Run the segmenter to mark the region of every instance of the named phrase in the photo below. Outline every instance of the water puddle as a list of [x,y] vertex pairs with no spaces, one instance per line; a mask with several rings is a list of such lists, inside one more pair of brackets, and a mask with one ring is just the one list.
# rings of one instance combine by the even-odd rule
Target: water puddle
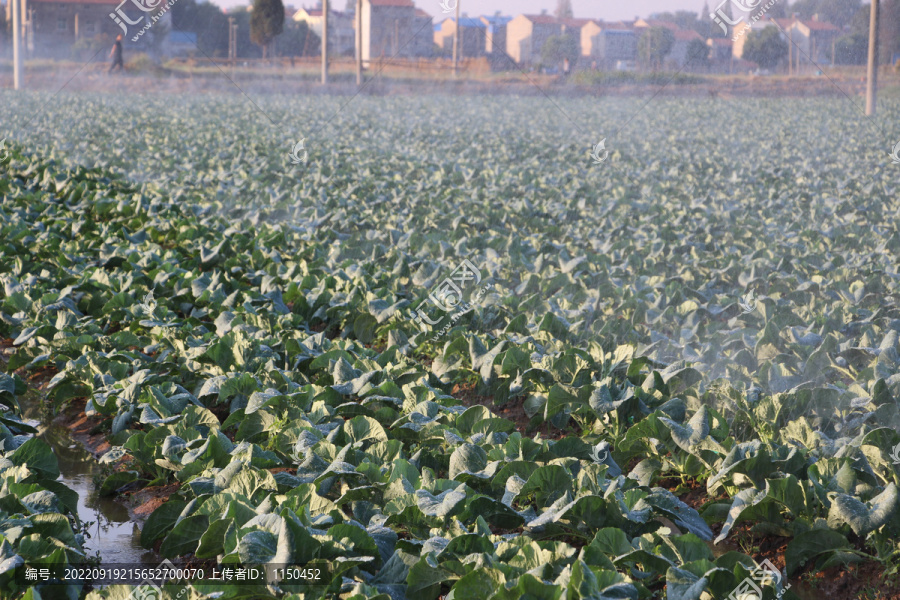
[[30,394],[20,400],[23,416],[39,428],[40,432],[38,436],[50,445],[57,457],[61,474],[58,480],[78,494],[78,517],[87,525],[84,548],[88,557],[100,556],[102,564],[142,565],[157,565],[160,559],[152,552],[141,547],[139,542],[140,534],[138,526],[130,520],[127,508],[112,497],[100,497],[98,493],[99,481],[95,482],[102,472],[102,467],[81,444],[72,438],[69,430],[63,425],[51,421],[38,396]]

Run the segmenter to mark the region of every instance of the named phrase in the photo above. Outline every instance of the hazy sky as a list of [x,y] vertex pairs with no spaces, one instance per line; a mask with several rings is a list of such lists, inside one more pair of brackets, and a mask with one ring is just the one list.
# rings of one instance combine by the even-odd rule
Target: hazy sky
[[[646,17],[655,12],[683,10],[699,11],[703,8],[704,0],[572,0],[575,17],[589,17],[610,20],[632,19],[636,16]],[[523,13],[540,13],[542,8],[552,12],[556,5],[556,0],[460,0],[460,8],[471,15],[482,14],[492,14],[497,11],[514,16]],[[440,0],[414,0],[417,6],[437,18],[441,15]],[[210,0],[223,8],[250,4],[250,0]],[[296,8],[316,5],[317,0],[282,0],[286,6],[292,5]],[[336,9],[343,10],[348,0],[330,0]],[[710,6],[714,8],[719,2],[715,0],[710,0]]]

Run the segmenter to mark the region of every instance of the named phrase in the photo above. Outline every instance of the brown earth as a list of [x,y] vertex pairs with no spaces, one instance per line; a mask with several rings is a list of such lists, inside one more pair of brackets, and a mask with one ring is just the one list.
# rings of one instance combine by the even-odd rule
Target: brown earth
[[[191,67],[140,69],[126,65],[126,74],[107,76],[105,62],[84,63],[76,61],[26,63],[24,87],[31,90],[127,94],[227,93],[259,95],[275,93],[284,94],[374,95],[468,94],[483,95],[587,96],[694,97],[732,99],[751,97],[864,97],[865,67],[841,67],[827,70],[822,76],[806,75],[791,77],[780,75],[689,75],[703,78],[703,83],[681,84],[622,83],[586,85],[564,80],[556,76],[514,70],[490,73],[463,73],[458,79],[446,74],[435,76],[433,72],[387,68],[366,73],[367,81],[359,91],[352,72],[335,73],[330,84],[324,87],[319,83],[317,69],[262,66],[232,70],[200,61]],[[880,77],[881,88],[900,86],[900,79],[890,68],[884,68]],[[12,88],[12,69],[2,69],[0,73],[0,88]]]
[[148,487],[132,492],[127,492],[124,494],[128,499],[129,512],[135,522],[142,522],[160,506],[167,501],[169,497],[177,492],[180,488],[181,483],[173,483],[163,486],[158,486]]
[[507,402],[498,406],[494,404],[494,398],[490,396],[483,396],[476,393],[474,384],[455,384],[450,394],[459,400],[467,407],[478,405],[485,406],[498,416],[512,421],[516,426],[516,430],[524,436],[530,437],[539,432],[544,439],[558,440],[570,435],[579,436],[580,432],[577,426],[571,422],[565,430],[560,430],[546,422],[542,422],[538,427],[530,427],[530,418],[526,413],[523,406],[525,398],[521,397],[514,397]]
[[[94,456],[97,460],[110,450],[111,446],[107,440],[105,432],[99,430],[104,422],[110,420],[94,416],[89,418],[84,412],[85,400],[81,399],[72,402],[55,417],[53,422],[62,425],[70,430],[72,438],[78,442]],[[131,457],[126,457],[129,461]]]

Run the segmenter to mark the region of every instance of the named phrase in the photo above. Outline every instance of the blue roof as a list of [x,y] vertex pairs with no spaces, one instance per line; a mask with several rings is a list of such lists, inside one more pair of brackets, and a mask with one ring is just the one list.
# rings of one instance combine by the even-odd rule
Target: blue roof
[[174,42],[192,44],[197,45],[197,34],[193,32],[177,30],[173,30],[169,32],[169,41]]
[[[468,27],[485,28],[486,24],[478,19],[469,17],[462,17],[460,20],[462,27]],[[449,21],[456,22],[456,18],[449,18]]]
[[500,26],[504,25],[508,23],[512,20],[512,17],[508,16],[492,15],[494,16],[483,16],[480,18],[486,21],[492,26]]

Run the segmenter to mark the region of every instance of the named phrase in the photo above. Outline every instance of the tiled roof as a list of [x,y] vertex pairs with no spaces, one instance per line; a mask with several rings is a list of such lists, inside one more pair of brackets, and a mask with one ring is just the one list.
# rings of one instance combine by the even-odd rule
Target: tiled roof
[[780,18],[778,19],[765,19],[767,20],[776,23],[779,27],[783,29],[787,29],[791,27],[795,21],[795,19],[789,18]]
[[681,29],[673,31],[673,33],[676,41],[690,41],[696,39],[702,40],[703,38],[696,31],[692,30],[684,30]]
[[824,21],[810,20],[803,20],[790,18],[776,19],[766,18],[760,21],[766,23],[776,23],[782,30],[787,30],[796,24],[801,24],[812,31],[839,31],[841,29],[832,24]]
[[509,16],[503,16],[493,15],[491,16],[481,16],[480,19],[484,22],[493,26],[500,26],[504,25],[508,23],[513,19]]
[[593,21],[592,19],[582,19],[568,18],[559,20],[559,22],[567,27],[572,28],[577,28],[579,29]]
[[611,30],[630,30],[633,28],[626,23],[620,22],[612,22],[599,21],[597,22],[602,29]]
[[[297,18],[301,11],[305,12],[308,16],[317,18],[322,17],[323,12],[320,7],[316,9],[308,8],[303,8],[292,12],[292,18]],[[351,13],[346,13],[341,11],[329,10],[329,16],[341,18],[342,17],[347,17],[351,16]]]
[[523,16],[533,23],[538,24],[558,24],[559,22],[554,16],[550,15],[529,15],[527,14]]
[[668,21],[659,20],[653,19],[647,19],[645,21],[649,27],[663,27],[672,30],[673,32],[680,30],[680,27],[675,23]]
[[[460,21],[463,27],[476,28],[486,28],[487,26],[484,22],[478,19],[469,17],[461,17]],[[451,18],[447,19],[455,23],[457,19]]]

